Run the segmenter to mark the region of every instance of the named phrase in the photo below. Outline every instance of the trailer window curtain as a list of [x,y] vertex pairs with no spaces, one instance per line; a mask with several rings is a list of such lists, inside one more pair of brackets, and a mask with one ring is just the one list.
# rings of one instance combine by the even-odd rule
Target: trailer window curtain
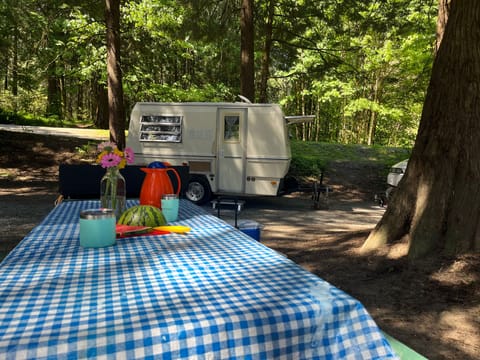
[[240,140],[240,116],[238,115],[228,115],[224,116],[224,141],[227,142],[239,142]]

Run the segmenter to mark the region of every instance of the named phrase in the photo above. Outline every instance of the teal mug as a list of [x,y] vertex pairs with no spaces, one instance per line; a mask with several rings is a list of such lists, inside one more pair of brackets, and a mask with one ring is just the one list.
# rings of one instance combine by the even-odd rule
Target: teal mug
[[163,215],[164,215],[167,222],[172,222],[177,220],[178,219],[179,207],[179,199],[177,194],[164,194],[162,195],[161,204],[161,208]]
[[80,212],[80,246],[88,248],[99,248],[113,245],[116,241],[116,219],[114,211],[111,209],[88,209]]

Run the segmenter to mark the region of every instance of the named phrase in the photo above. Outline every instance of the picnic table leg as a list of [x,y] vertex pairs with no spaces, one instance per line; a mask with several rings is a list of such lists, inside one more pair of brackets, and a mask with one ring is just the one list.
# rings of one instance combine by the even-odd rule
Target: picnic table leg
[[237,222],[239,209],[238,208],[238,202],[236,198],[235,201],[235,228],[238,228],[238,224]]

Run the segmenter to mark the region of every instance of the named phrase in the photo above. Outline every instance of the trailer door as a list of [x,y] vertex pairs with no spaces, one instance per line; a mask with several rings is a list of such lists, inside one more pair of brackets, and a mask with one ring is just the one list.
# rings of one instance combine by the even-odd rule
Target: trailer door
[[217,182],[219,191],[224,192],[243,193],[245,189],[245,166],[246,142],[247,110],[241,108],[237,109],[233,108],[220,108],[218,112],[218,143]]

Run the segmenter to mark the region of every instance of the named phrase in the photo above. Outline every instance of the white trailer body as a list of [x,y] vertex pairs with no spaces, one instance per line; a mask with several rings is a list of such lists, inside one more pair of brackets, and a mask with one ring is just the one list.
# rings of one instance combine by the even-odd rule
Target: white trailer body
[[[132,110],[127,139],[127,146],[131,147],[135,154],[135,164],[145,166],[154,161],[165,161],[175,165],[188,165],[193,188],[187,190],[187,198],[199,203],[207,201],[211,194],[256,195],[277,195],[281,183],[289,168],[291,155],[286,119],[280,107],[274,104],[222,103],[137,103]],[[194,191],[195,181],[202,178],[208,182],[209,189],[204,189],[207,193],[205,199],[196,199],[196,195],[189,196],[189,191]]]

